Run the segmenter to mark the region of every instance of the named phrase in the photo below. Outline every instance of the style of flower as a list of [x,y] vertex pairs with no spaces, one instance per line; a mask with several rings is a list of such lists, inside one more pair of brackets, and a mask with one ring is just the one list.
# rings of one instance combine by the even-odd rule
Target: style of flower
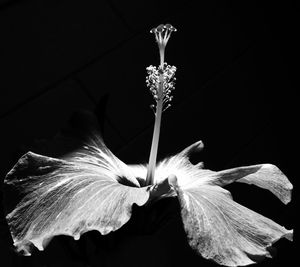
[[165,49],[168,41],[171,35],[171,33],[177,31],[177,29],[170,24],[164,24],[166,25],[161,24],[155,28],[151,29],[150,32],[155,34],[156,41],[158,45],[159,49],[160,57],[160,66],[162,67],[164,63]]
[[[177,154],[155,164],[155,174],[153,171],[151,183],[147,181],[150,166],[142,165],[127,165],[117,158],[105,145],[94,119],[86,112],[77,123],[80,130],[89,134],[81,136],[81,148],[61,158],[55,158],[28,152],[21,158],[7,175],[5,179],[6,186],[16,189],[21,195],[20,200],[6,216],[16,250],[25,255],[30,255],[33,245],[42,251],[55,235],[70,235],[76,240],[87,231],[96,230],[105,235],[122,227],[130,218],[133,204],[140,206],[158,201],[163,198],[172,197],[178,198],[180,204],[182,221],[188,238],[189,245],[203,257],[225,266],[241,266],[253,263],[256,256],[271,257],[268,248],[275,242],[282,237],[292,240],[293,230],[288,230],[271,220],[235,202],[230,193],[222,187],[234,182],[252,184],[272,192],[286,205],[291,199],[292,185],[284,174],[273,164],[263,164],[234,168],[216,172],[203,168],[202,162],[193,165],[189,159],[190,153],[203,150],[203,144],[200,140]],[[149,86],[156,90],[157,77],[157,69],[150,68]],[[163,82],[167,83],[173,78],[164,77]]]

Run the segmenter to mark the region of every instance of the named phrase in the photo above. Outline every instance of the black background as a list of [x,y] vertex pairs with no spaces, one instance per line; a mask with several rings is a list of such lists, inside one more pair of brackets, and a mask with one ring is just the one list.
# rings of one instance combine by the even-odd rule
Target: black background
[[[204,160],[206,168],[214,170],[261,163],[271,163],[277,165],[288,177],[295,186],[292,203],[285,206],[270,193],[247,185],[232,185],[228,187],[236,201],[274,220],[288,229],[296,228],[297,168],[296,132],[298,103],[295,91],[297,86],[297,39],[299,10],[287,1],[282,4],[263,4],[259,1],[150,1],[55,1],[0,1],[0,31],[1,65],[0,84],[1,166],[0,170],[1,182],[16,161],[35,139],[51,138],[65,124],[72,113],[77,109],[101,110],[105,143],[125,163],[146,163],[148,158],[152,133],[153,114],[149,107],[153,101],[145,85],[146,66],[159,64],[158,49],[149,30],[161,23],[172,23],[178,30],[169,41],[166,52],[166,62],[177,67],[177,82],[172,107],[164,112],[158,158],[163,158],[179,151],[199,139],[205,143],[205,150],[193,160]],[[180,222],[174,214],[178,211],[175,203],[164,202],[157,208],[159,212],[166,207],[170,210],[169,225],[165,230],[155,234],[141,234],[131,237],[129,227],[135,227],[134,221],[123,230],[107,237],[100,237],[95,233],[84,237],[80,244],[67,238],[55,238],[47,251],[25,259],[16,256],[10,249],[12,242],[1,210],[1,248],[3,266],[85,266],[80,264],[85,256],[96,265],[103,266],[104,257],[113,266],[181,266],[212,265],[194,255],[185,242],[184,235]],[[263,261],[262,266],[290,266],[296,257],[297,229],[294,243],[282,240],[274,245],[279,249],[274,259]],[[96,246],[101,248],[96,254],[92,252]],[[83,258],[77,258],[78,250],[82,252]]]

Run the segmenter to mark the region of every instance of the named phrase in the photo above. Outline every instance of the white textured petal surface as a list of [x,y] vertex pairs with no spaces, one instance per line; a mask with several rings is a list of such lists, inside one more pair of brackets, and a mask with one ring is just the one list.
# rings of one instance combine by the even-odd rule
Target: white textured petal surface
[[261,165],[256,165],[234,168],[214,173],[214,183],[221,186],[224,186],[235,181],[243,183],[252,184],[270,191],[280,199],[283,203],[287,204],[291,199],[291,192],[293,187],[285,175],[281,172],[279,168],[274,165],[270,164],[259,164]]
[[155,182],[159,182],[163,180],[172,174],[177,177],[178,185],[182,188],[186,189],[211,183],[213,180],[216,172],[206,169],[202,169],[202,165],[193,165],[189,160],[189,159],[180,153],[172,157],[166,159],[159,163],[156,169],[154,180]]
[[220,187],[236,181],[253,184],[269,190],[285,203],[290,202],[292,185],[286,177],[276,166],[269,164],[264,164],[235,168],[217,172],[205,169],[202,169],[202,164],[193,165],[188,158],[190,151],[202,149],[203,145],[201,142],[197,142],[178,154],[161,162],[156,169],[155,181],[159,182],[166,177],[169,177],[169,181],[175,190],[177,194],[181,207],[182,218],[185,230],[188,236],[190,246],[205,258],[226,266],[241,266],[254,263],[257,259],[271,256],[267,249],[275,242],[282,237],[292,240],[293,234],[293,230],[288,230],[271,220],[233,201],[230,192]]
[[149,197],[147,187],[140,188],[139,184],[131,170],[122,162],[115,157],[105,146],[102,140],[99,136],[90,140],[90,145],[86,144],[83,149],[72,154],[63,159],[52,158],[29,152],[23,156],[8,174],[5,180],[6,185],[20,192],[21,198],[14,209],[6,216],[17,251],[22,252],[26,255],[30,255],[32,244],[42,251],[54,235],[69,235],[78,240],[82,233],[92,230],[98,230],[102,235],[118,229],[130,219],[132,205],[135,203],[140,206],[146,203]]
[[273,243],[284,236],[292,241],[292,231],[287,230],[273,221],[233,201],[229,192],[219,186],[207,185],[183,190],[175,186],[182,210],[181,211],[185,230],[188,236],[190,246],[207,259],[213,260],[219,264],[229,266],[241,266],[254,263],[254,259],[258,257],[271,257],[267,249]]

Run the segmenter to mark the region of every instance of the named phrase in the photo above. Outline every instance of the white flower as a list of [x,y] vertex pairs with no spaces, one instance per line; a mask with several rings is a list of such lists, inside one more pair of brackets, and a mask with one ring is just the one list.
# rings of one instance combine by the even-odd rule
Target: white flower
[[[21,197],[6,216],[16,250],[29,256],[33,245],[42,251],[55,235],[68,235],[77,240],[84,232],[96,230],[104,235],[119,229],[130,219],[133,203],[141,206],[168,197],[177,197],[180,203],[182,220],[190,246],[205,258],[227,266],[250,265],[257,256],[270,257],[268,249],[274,242],[283,237],[292,240],[293,230],[288,230],[271,220],[233,201],[230,192],[222,188],[228,184],[236,181],[255,185],[273,192],[285,205],[290,201],[292,185],[283,173],[274,165],[264,164],[242,167],[216,172],[203,168],[202,162],[194,165],[189,161],[190,152],[203,149],[203,144],[200,140],[176,155],[168,158],[156,165],[156,161],[162,112],[169,106],[172,99],[171,93],[174,89],[176,67],[168,65],[164,62],[165,48],[172,32],[177,29],[167,23],[151,30],[155,35],[159,47],[161,63],[158,68],[151,66],[147,68],[148,75],[146,82],[155,100],[155,122],[150,156],[148,165],[127,165],[117,158],[105,145],[94,121],[88,114],[81,115],[81,122],[75,131],[78,135],[86,126],[89,138],[82,138],[81,148],[60,159],[40,155],[30,152],[26,153],[6,176],[5,184],[20,193]],[[13,191],[7,190],[7,194]]]
[[147,167],[143,165],[126,165],[116,157],[112,153],[105,145],[99,133],[92,129],[90,134],[90,138],[82,143],[82,148],[62,159],[48,157],[29,152],[23,156],[8,174],[5,180],[6,185],[12,187],[23,194],[21,200],[7,216],[9,226],[17,251],[29,255],[33,245],[42,251],[54,235],[67,235],[72,236],[77,240],[83,233],[93,230],[97,230],[103,235],[120,228],[130,219],[132,206],[135,202],[138,206],[167,197],[177,197],[180,203],[183,223],[187,234],[190,246],[204,257],[226,266],[234,266],[251,264],[253,256],[270,256],[267,248],[280,238],[285,237],[292,240],[292,230],[287,230],[273,221],[233,201],[229,192],[221,188],[234,181],[256,185],[272,192],[285,204],[290,201],[292,185],[284,175],[276,166],[269,164],[263,164],[237,168],[216,172],[202,168],[202,163],[194,165],[188,159],[191,151],[201,150],[204,145],[200,141],[187,148],[180,153],[164,160],[157,165],[153,185],[143,186],[146,179]]

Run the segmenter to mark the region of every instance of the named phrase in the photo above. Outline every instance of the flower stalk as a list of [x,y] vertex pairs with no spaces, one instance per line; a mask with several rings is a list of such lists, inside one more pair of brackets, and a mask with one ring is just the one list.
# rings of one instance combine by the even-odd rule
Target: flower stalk
[[147,69],[148,75],[146,82],[151,92],[156,103],[156,105],[150,105],[154,109],[155,117],[155,121],[152,140],[151,149],[149,158],[149,162],[147,170],[146,185],[152,185],[154,179],[158,148],[160,132],[161,122],[162,113],[170,106],[170,101],[172,100],[172,96],[170,96],[171,91],[174,90],[175,79],[175,75],[176,67],[174,66],[167,65],[164,60],[165,58],[165,48],[168,41],[172,32],[177,30],[171,25],[167,24],[165,25],[160,25],[150,31],[150,32],[155,34],[156,41],[158,45],[160,56],[160,66],[157,68],[153,66],[149,66]]

